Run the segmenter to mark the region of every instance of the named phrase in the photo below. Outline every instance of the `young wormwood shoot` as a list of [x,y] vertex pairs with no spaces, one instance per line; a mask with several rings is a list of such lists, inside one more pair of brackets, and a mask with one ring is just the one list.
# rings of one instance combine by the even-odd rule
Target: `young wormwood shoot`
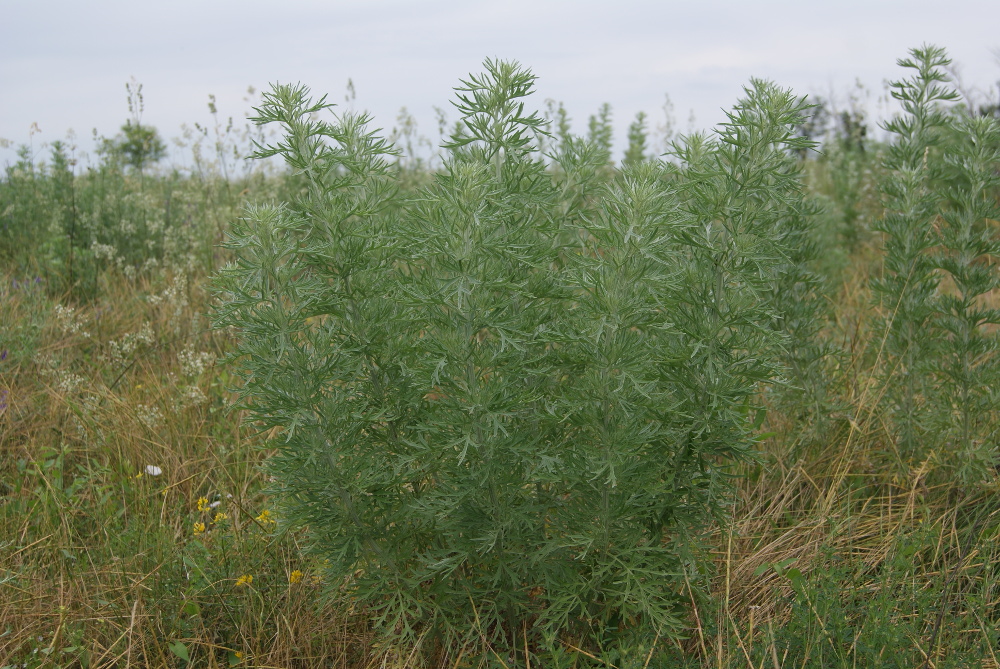
[[457,100],[453,103],[462,116],[462,124],[467,133],[455,137],[444,145],[444,149],[457,149],[471,145],[486,162],[492,163],[496,180],[500,180],[504,160],[516,161],[535,148],[531,143],[536,134],[549,135],[544,130],[544,121],[535,111],[525,117],[523,98],[530,94],[536,77],[515,62],[496,61],[488,59],[484,63],[486,73],[471,76],[455,89]]
[[1000,255],[1000,238],[995,223],[1000,217],[997,195],[1000,182],[1000,124],[994,117],[954,118],[956,135],[945,158],[951,177],[947,193],[949,205],[942,215],[939,250],[936,264],[952,281],[954,288],[941,294],[937,303],[936,323],[944,335],[941,353],[936,359],[935,371],[940,387],[940,414],[946,447],[957,455],[953,469],[959,483],[968,486],[987,481],[997,461],[997,389],[1000,384],[997,336],[986,331],[987,326],[1000,324],[1000,310],[986,305],[983,300],[1000,288],[1000,273],[995,265]]
[[940,145],[947,127],[947,116],[939,103],[957,99],[955,92],[941,84],[947,79],[943,69],[949,62],[941,48],[925,47],[911,52],[912,58],[898,61],[900,66],[915,71],[913,77],[892,83],[892,96],[901,101],[905,113],[884,126],[899,138],[889,149],[885,162],[889,174],[882,185],[886,198],[886,213],[873,227],[884,234],[885,254],[883,273],[872,285],[876,298],[881,301],[884,317],[876,331],[884,334],[885,396],[897,430],[900,455],[904,462],[921,457],[931,429],[926,406],[935,341],[928,333],[934,312],[934,300],[940,279],[934,268],[930,251],[938,242],[933,228],[944,197],[937,184],[941,177]]

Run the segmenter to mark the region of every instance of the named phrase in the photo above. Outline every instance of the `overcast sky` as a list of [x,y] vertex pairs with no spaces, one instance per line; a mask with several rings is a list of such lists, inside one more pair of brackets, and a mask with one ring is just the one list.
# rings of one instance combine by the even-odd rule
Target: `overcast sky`
[[[242,117],[248,110],[246,87],[266,88],[269,82],[301,82],[342,102],[349,77],[355,83],[357,107],[372,111],[380,127],[391,128],[401,107],[406,106],[418,121],[421,133],[436,138],[433,106],[447,107],[457,79],[477,70],[485,57],[517,59],[539,76],[534,104],[542,111],[547,97],[564,102],[579,133],[603,101],[612,103],[619,146],[627,125],[639,109],[648,112],[653,126],[662,123],[664,94],[670,94],[680,131],[686,130],[692,110],[698,129],[717,124],[751,76],[768,78],[801,94],[836,95],[842,105],[857,79],[870,89],[873,114],[878,112],[884,81],[899,76],[895,60],[923,42],[944,46],[959,65],[966,84],[997,96],[1000,2],[994,0],[824,2],[769,0],[722,2],[547,0],[492,2],[473,0],[282,0],[186,0],[158,1],[0,0],[0,137],[16,144],[32,143],[36,150],[74,129],[80,149],[89,151],[91,130],[112,136],[128,116],[124,84],[133,77],[144,85],[144,123],[155,125],[166,139],[179,135],[181,123],[208,122],[207,95],[216,94],[220,115]],[[0,150],[0,166],[13,160],[13,149]],[[42,132],[30,136],[33,122]]]

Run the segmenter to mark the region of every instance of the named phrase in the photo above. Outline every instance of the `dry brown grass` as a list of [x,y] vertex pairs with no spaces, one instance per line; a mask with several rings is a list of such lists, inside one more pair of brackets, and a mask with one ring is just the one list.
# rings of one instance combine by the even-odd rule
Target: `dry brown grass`
[[[0,666],[28,661],[28,666],[176,666],[180,661],[168,644],[182,641],[196,666],[229,666],[230,654],[241,653],[244,666],[356,666],[367,654],[368,635],[363,622],[317,605],[323,569],[303,550],[301,533],[284,533],[255,518],[269,505],[259,464],[265,457],[236,414],[226,414],[225,372],[209,365],[196,375],[184,370],[185,348],[220,356],[228,345],[221,334],[206,332],[204,283],[197,277],[188,289],[156,305],[147,298],[169,291],[174,277],[135,285],[120,278],[107,284],[101,302],[75,308],[77,332],[56,317],[55,303],[40,291],[6,290],[1,309],[6,357],[0,372],[0,390],[6,391],[7,405],[0,415],[0,637]],[[153,338],[126,356],[115,358],[113,343],[141,330],[148,323]],[[221,502],[207,514],[197,510],[200,496]],[[251,587],[234,585],[242,573],[255,577]],[[205,399],[190,403],[190,387],[198,387]],[[161,468],[159,477],[145,473],[147,464]],[[304,573],[299,583],[289,582],[293,569]],[[205,522],[208,531],[195,535],[195,522]],[[213,525],[210,516],[219,511],[228,516]]]
[[[715,539],[718,576],[712,590],[721,602],[718,627],[730,633],[716,635],[704,666],[784,667],[786,658],[774,640],[774,631],[788,624],[792,602],[797,598],[790,579],[779,573],[795,567],[808,579],[820,583],[835,565],[850,565],[856,575],[852,583],[836,585],[873,593],[886,586],[886,573],[894,568],[892,562],[906,542],[921,541],[912,558],[912,568],[902,579],[936,604],[922,627],[923,634],[911,640],[930,668],[939,665],[965,641],[984,649],[983,667],[997,662],[994,631],[1000,592],[989,567],[1000,559],[1000,506],[996,501],[1000,477],[976,490],[960,490],[948,477],[948,454],[932,448],[926,459],[899,470],[900,459],[881,411],[881,336],[870,331],[867,321],[872,319],[871,298],[866,285],[874,254],[866,251],[855,258],[853,270],[839,293],[834,334],[844,342],[846,368],[837,371],[841,384],[838,392],[847,412],[837,415],[824,427],[823,437],[804,449],[799,435],[806,433],[779,415],[769,415],[768,424],[777,435],[762,445],[767,466],[750,470],[741,480],[730,533],[721,528]],[[986,600],[987,608],[981,611],[962,603],[964,595],[976,592]],[[696,652],[705,631],[699,629],[687,646]],[[816,611],[818,628],[827,625]]]
[[[195,666],[312,667],[421,667],[418,650],[376,647],[364,616],[319,605],[323,568],[305,549],[306,536],[257,520],[272,505],[260,467],[266,456],[237,414],[227,413],[227,370],[207,363],[197,372],[199,352],[221,357],[229,347],[225,335],[206,329],[204,277],[192,276],[185,284],[170,275],[137,284],[115,276],[106,281],[100,302],[77,307],[74,319],[58,318],[55,300],[38,291],[13,290],[7,277],[0,307],[7,357],[0,367],[0,390],[8,393],[0,420],[0,665],[27,662],[29,666],[182,666],[170,644],[182,643]],[[947,457],[940,452],[901,471],[879,409],[879,336],[869,330],[867,279],[870,257],[862,254],[838,296],[838,317],[831,330],[846,350],[835,391],[843,408],[819,430],[808,431],[775,413],[767,421],[776,435],[762,444],[764,467],[750,467],[739,483],[731,531],[718,527],[710,540],[715,552],[714,607],[692,596],[691,634],[681,646],[692,667],[808,666],[828,640],[820,600],[811,601],[818,636],[804,658],[794,661],[780,635],[794,619],[795,590],[786,570],[796,568],[812,584],[848,564],[854,580],[834,586],[877,594],[892,586],[937,603],[912,641],[934,667],[958,647],[989,648],[1000,593],[989,565],[999,559],[997,481],[977,491],[961,491],[935,475]],[[890,579],[900,547],[916,541],[910,572]],[[212,525],[212,512],[198,512],[198,498],[216,501],[229,518]],[[126,336],[141,333],[146,323],[152,338],[124,356]],[[194,386],[205,400],[184,403]],[[144,474],[147,464],[162,468],[162,476]],[[913,621],[902,601],[898,620]],[[992,649],[981,666],[998,666]],[[236,585],[241,575],[253,575],[252,585]],[[972,592],[987,608],[968,606]],[[304,573],[301,582],[289,582],[294,569]],[[205,522],[206,532],[195,533],[195,522]]]

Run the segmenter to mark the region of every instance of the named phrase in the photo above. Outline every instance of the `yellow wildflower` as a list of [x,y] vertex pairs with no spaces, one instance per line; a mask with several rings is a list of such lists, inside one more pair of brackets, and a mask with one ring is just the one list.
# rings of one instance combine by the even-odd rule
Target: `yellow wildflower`
[[219,512],[214,515],[212,523],[216,523],[228,519],[228,514],[221,512]]
[[290,573],[289,578],[289,582],[292,584],[298,583],[302,580],[303,576],[303,572],[299,570],[295,570]]
[[253,580],[253,576],[248,574],[244,574],[238,578],[236,582],[236,586],[248,586],[252,584]]
[[198,535],[206,531],[206,527],[205,523],[201,522],[195,522],[194,525],[194,535]]
[[210,508],[208,500],[206,497],[199,497],[197,501],[197,511],[202,512],[206,511]]
[[265,508],[256,519],[259,522],[263,524],[272,524],[276,522],[273,518],[271,512]]

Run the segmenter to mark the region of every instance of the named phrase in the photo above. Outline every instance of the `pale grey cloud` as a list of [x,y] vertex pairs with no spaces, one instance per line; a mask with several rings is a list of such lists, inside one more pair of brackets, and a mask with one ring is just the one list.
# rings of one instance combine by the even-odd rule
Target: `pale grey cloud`
[[[791,2],[787,1],[715,2],[510,0],[506,3],[450,0],[422,2],[395,0],[344,1],[288,0],[282,4],[249,0],[145,2],[42,0],[0,3],[0,136],[21,144],[36,121],[43,131],[33,142],[55,140],[72,127],[83,141],[93,128],[111,135],[127,116],[124,85],[132,76],[145,85],[145,119],[168,137],[178,134],[180,124],[207,120],[206,97],[215,93],[222,115],[238,115],[247,110],[242,99],[249,84],[261,88],[274,81],[300,81],[341,101],[348,77],[357,85],[358,105],[373,111],[380,126],[391,127],[400,107],[405,106],[416,116],[425,134],[432,135],[433,106],[446,107],[452,86],[487,57],[516,58],[539,75],[537,105],[549,98],[564,101],[580,131],[601,102],[612,102],[620,136],[636,111],[644,110],[656,120],[665,92],[671,95],[681,127],[693,109],[700,126],[717,123],[751,76],[765,77],[803,93],[846,92],[857,78],[879,96],[883,80],[897,76],[894,61],[925,41],[947,47],[969,82],[986,89],[1000,78],[1000,70],[990,51],[1000,46],[994,27],[1000,23],[1000,3],[975,0],[953,0],[945,11],[940,2]],[[10,150],[0,153],[0,164],[12,158]]]

